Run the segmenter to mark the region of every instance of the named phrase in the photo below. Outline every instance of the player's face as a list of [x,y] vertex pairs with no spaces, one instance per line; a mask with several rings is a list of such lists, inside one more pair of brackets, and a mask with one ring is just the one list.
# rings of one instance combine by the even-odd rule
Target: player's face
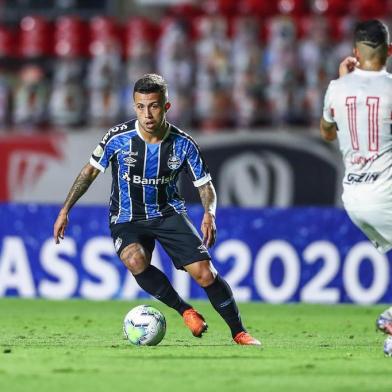
[[170,103],[166,101],[164,95],[158,92],[144,94],[136,92],[134,96],[134,105],[137,118],[140,125],[142,129],[146,132],[151,133],[155,133],[160,131],[165,122],[165,116],[167,111],[170,107]]

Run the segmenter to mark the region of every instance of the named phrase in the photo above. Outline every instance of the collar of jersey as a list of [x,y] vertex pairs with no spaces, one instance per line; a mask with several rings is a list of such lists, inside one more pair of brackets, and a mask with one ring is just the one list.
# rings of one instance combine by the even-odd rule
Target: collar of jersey
[[167,123],[168,124],[166,132],[164,136],[160,142],[158,143],[148,143],[143,137],[140,131],[139,126],[138,120],[136,120],[135,124],[135,128],[138,135],[146,144],[161,144],[168,136],[170,132],[171,128],[171,124]]
[[384,68],[379,71],[364,70],[362,69],[356,68],[354,71],[356,74],[370,76],[376,76],[381,74],[382,73],[387,73],[386,69]]

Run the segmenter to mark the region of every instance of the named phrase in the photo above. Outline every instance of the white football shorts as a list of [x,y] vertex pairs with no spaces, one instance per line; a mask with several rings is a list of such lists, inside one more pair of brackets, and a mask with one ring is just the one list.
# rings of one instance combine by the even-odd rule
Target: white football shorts
[[392,209],[385,206],[369,210],[361,209],[346,209],[349,216],[355,225],[359,227],[362,232],[366,235],[380,253],[385,253],[392,249]]

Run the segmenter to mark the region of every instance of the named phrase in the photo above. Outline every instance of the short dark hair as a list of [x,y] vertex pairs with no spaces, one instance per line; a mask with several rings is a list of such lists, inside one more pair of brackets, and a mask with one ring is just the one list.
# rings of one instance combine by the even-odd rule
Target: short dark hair
[[155,92],[159,92],[163,94],[166,100],[168,95],[168,90],[167,83],[161,75],[155,74],[146,74],[136,82],[134,86],[133,95],[137,92],[139,93],[146,94]]
[[389,33],[388,29],[385,24],[378,20],[374,19],[369,21],[359,22],[354,29],[354,40],[355,44],[360,43],[364,44],[373,48],[373,49],[381,45],[388,46],[389,42]]

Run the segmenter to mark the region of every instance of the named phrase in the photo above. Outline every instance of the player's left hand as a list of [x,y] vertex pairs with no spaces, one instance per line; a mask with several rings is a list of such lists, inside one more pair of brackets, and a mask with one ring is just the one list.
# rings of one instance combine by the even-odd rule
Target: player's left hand
[[201,226],[201,230],[203,234],[203,244],[208,248],[214,245],[214,244],[216,240],[216,231],[215,216],[212,214],[208,212],[207,211],[204,215],[203,220]]

